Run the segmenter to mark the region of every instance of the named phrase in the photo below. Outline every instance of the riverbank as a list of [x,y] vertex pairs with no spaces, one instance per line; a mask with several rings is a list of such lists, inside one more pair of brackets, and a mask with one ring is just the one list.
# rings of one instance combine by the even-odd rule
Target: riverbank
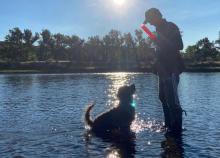
[[[90,65],[83,63],[79,64],[68,61],[52,61],[48,62],[44,61],[37,61],[35,62],[30,62],[8,63],[0,63],[0,74],[7,74],[22,73],[26,74],[39,73],[95,73],[116,72],[152,72],[152,68],[150,66],[138,65],[133,63],[127,64],[128,66],[119,65],[115,64],[105,64],[97,66]],[[186,63],[186,67],[185,72],[220,72],[220,62],[204,62],[200,63]],[[135,66],[130,66],[133,65]]]
[[212,62],[208,61],[205,61],[207,62],[191,63],[185,63],[186,67],[185,71],[188,72],[220,72],[220,61],[214,61],[216,62],[210,61]]

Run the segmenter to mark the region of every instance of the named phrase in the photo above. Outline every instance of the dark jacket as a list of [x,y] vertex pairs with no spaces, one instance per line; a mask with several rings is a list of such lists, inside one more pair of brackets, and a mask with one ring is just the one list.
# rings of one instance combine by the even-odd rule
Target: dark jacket
[[157,60],[157,70],[160,76],[160,72],[163,71],[164,71],[169,74],[174,73],[176,73],[181,74],[184,69],[184,63],[179,51],[183,49],[183,44],[181,35],[179,29],[174,23],[170,22],[168,22],[164,19],[163,19],[160,25],[156,29],[157,34],[157,38],[156,42],[157,48],[156,54]]

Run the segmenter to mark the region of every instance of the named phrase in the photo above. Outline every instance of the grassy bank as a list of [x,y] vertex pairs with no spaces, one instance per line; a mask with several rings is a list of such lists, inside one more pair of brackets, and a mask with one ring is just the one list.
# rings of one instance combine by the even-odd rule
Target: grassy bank
[[186,71],[189,72],[220,72],[220,61],[211,62],[209,61],[204,61],[206,62],[190,63],[186,63]]
[[[52,61],[48,62],[44,61],[36,61],[34,62],[30,62],[8,63],[0,63],[0,72],[1,74],[20,73],[88,73],[109,72],[151,72],[152,70],[150,66],[146,66],[143,64],[139,64],[139,65],[132,63],[126,65],[110,64],[100,64],[97,66],[90,65],[87,63],[81,63],[81,64],[68,61]],[[201,62],[199,63],[186,63],[186,72],[220,72],[220,62]]]

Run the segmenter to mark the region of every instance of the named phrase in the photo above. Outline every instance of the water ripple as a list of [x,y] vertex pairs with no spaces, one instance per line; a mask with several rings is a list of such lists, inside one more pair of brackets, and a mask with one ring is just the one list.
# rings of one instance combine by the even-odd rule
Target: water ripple
[[[8,75],[0,75],[0,98],[1,102],[0,109],[0,157],[12,157],[19,156],[31,158],[32,157],[119,157],[166,157],[178,155],[180,157],[220,157],[220,144],[220,120],[218,117],[220,114],[220,89],[218,88],[220,84],[220,73],[182,73],[179,88],[179,93],[181,104],[188,114],[184,119],[184,126],[187,130],[183,132],[182,140],[177,143],[174,140],[165,138],[163,128],[163,113],[161,104],[158,98],[158,81],[155,75],[144,73],[99,73],[97,74],[60,74]],[[85,137],[85,125],[83,120],[85,107],[91,102],[97,102],[91,114],[93,118],[102,112],[116,105],[117,101],[116,93],[118,88],[123,85],[135,83],[137,91],[135,96],[137,116],[131,127],[135,134],[131,139],[115,142],[109,142],[93,136]]]

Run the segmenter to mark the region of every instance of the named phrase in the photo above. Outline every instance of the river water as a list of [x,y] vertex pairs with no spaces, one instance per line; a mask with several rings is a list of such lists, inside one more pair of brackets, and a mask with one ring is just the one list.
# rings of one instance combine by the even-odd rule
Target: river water
[[[179,95],[182,106],[187,112],[187,116],[184,116],[184,130],[181,140],[177,144],[174,140],[165,138],[163,130],[161,130],[163,123],[163,114],[161,104],[158,98],[158,90],[157,77],[149,73],[95,73],[93,74],[30,74],[0,75],[0,157],[4,158],[19,157],[57,157],[61,158],[76,157],[92,157],[97,158],[108,157],[110,158],[123,156],[126,157],[187,157],[192,158],[203,157],[216,158],[220,157],[220,73],[183,73],[180,78],[179,91]],[[116,92],[119,87],[123,85],[135,83],[136,91],[135,99],[137,104],[136,109],[136,119],[131,128],[135,133],[135,137],[125,142],[117,143],[105,140],[88,134],[85,128],[84,119],[84,112],[87,105],[92,102],[96,104],[92,113],[93,118],[98,114],[108,109],[117,104]]]

